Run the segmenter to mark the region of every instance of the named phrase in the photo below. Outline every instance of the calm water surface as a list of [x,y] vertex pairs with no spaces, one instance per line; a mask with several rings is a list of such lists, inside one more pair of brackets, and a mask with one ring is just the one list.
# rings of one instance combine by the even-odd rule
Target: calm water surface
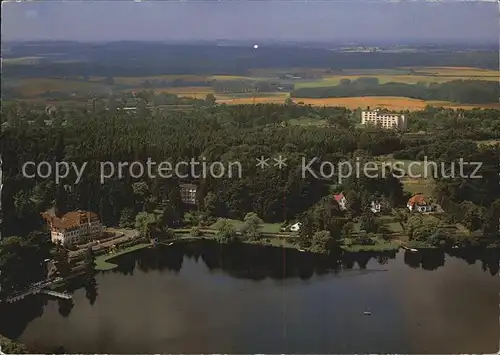
[[400,253],[383,255],[351,254],[336,258],[321,258],[295,251],[249,246],[225,248],[209,243],[199,243],[154,250],[148,249],[120,257],[118,270],[96,275],[96,287],[75,289],[73,301],[52,300],[42,296],[27,299],[10,310],[10,334],[38,351],[51,351],[60,346],[67,352],[104,353],[351,353],[355,352],[444,353],[492,353],[498,351],[500,335],[499,316],[500,284],[497,253],[485,261],[466,260],[437,252],[423,256]]

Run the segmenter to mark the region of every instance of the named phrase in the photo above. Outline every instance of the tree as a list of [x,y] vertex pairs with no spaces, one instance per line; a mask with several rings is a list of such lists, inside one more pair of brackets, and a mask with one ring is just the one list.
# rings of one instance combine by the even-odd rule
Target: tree
[[157,225],[158,221],[158,216],[154,214],[143,212],[141,212],[137,214],[135,222],[135,227],[139,232],[140,236],[143,238],[150,238],[153,228]]
[[190,212],[189,212],[184,215],[184,222],[186,225],[193,226],[198,226],[200,222],[200,219],[198,215],[194,213]]
[[191,237],[196,238],[200,237],[202,234],[201,230],[197,227],[192,227],[190,231],[190,235]]
[[88,247],[86,251],[85,252],[84,260],[85,270],[85,278],[88,283],[92,283],[96,280],[94,278],[96,273],[95,266],[95,258],[94,253],[92,247]]
[[288,106],[292,106],[294,103],[291,97],[287,97],[285,100],[285,105]]
[[210,93],[206,95],[205,99],[206,103],[210,105],[211,106],[215,105],[216,101],[216,97],[211,93]]
[[252,211],[245,216],[244,221],[243,227],[241,231],[245,239],[252,240],[259,240],[262,236],[262,227],[263,221],[259,218],[257,214]]
[[8,354],[27,354],[31,353],[25,345],[21,343],[12,340],[0,335],[0,347],[3,353]]
[[475,205],[472,201],[465,201],[460,204],[463,209],[464,213],[464,217],[462,223],[471,231],[475,231],[481,228],[483,224],[483,217],[484,213],[483,209],[479,206]]
[[229,220],[225,219],[220,219],[217,223],[217,231],[215,236],[217,241],[222,244],[227,244],[235,241],[237,237],[237,233],[235,228],[234,226]]
[[120,215],[120,219],[119,223],[120,227],[125,228],[130,228],[134,226],[134,220],[135,214],[133,209],[131,208],[125,208],[121,211]]
[[354,223],[351,221],[349,221],[345,223],[342,229],[342,237],[344,238],[350,238],[354,230]]
[[48,234],[44,233],[33,233],[22,238],[15,236],[5,237],[0,240],[0,277],[1,293],[8,293],[18,289],[22,289],[34,282],[46,278],[47,270],[44,260],[50,257],[50,246],[48,243]]
[[217,197],[214,193],[210,192],[208,192],[204,199],[204,209],[205,213],[209,216],[213,216],[216,214],[217,204]]
[[151,195],[151,193],[148,184],[145,182],[137,182],[132,184],[132,187],[136,202],[138,205],[142,205],[142,212],[146,211],[147,201],[147,200]]
[[360,230],[364,230],[368,233],[377,233],[379,230],[379,225],[376,220],[372,212],[370,211],[366,211],[361,215],[360,220]]
[[54,257],[55,265],[59,274],[59,276],[64,278],[68,276],[71,270],[69,262],[69,253],[67,249],[59,243],[56,247]]
[[332,245],[332,240],[331,233],[328,231],[324,230],[316,232],[313,236],[312,241],[311,251],[319,253],[326,253],[330,252]]
[[489,209],[485,215],[484,219],[483,232],[484,237],[488,239],[489,242],[498,242],[500,239],[500,199],[496,199],[492,204]]

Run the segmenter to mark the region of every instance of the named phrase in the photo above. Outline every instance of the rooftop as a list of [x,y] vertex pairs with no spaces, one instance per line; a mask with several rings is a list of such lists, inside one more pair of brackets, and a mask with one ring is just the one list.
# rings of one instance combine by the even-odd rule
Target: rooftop
[[66,213],[62,217],[58,217],[54,215],[49,212],[42,213],[42,216],[52,228],[59,229],[70,229],[78,227],[83,224],[100,220],[97,214],[93,212],[79,210]]
[[411,205],[426,205],[428,204],[423,194],[419,194],[415,195],[408,200],[408,204]]

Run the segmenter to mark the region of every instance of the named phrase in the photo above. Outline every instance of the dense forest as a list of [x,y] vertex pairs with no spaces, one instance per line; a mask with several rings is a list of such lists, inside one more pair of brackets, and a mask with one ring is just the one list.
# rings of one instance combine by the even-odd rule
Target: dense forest
[[[5,107],[4,114],[8,126],[2,130],[4,231],[8,235],[20,235],[28,233],[40,225],[39,212],[54,204],[62,211],[80,208],[98,212],[106,225],[116,225],[133,221],[137,213],[171,205],[168,209],[182,215],[186,210],[180,203],[179,184],[182,180],[199,182],[197,209],[203,212],[204,218],[225,217],[242,219],[248,212],[254,212],[265,221],[274,222],[301,218],[319,205],[329,208],[324,202],[332,188],[350,193],[349,200],[367,201],[377,196],[386,198],[392,206],[404,206],[406,199],[401,183],[390,175],[379,179],[351,179],[339,185],[336,179],[318,179],[310,175],[303,178],[299,169],[303,158],[319,158],[311,167],[318,170],[322,161],[337,162],[359,158],[369,160],[381,155],[393,154],[395,158],[421,160],[425,155],[429,160],[452,162],[460,159],[483,162],[483,179],[466,181],[437,177],[436,198],[449,206],[460,206],[465,201],[471,202],[470,208],[476,208],[479,215],[472,229],[480,229],[492,221],[494,201],[500,197],[498,186],[498,146],[478,146],[473,140],[500,139],[497,110],[457,111],[431,108],[410,115],[410,131],[421,133],[404,135],[374,128],[357,128],[359,112],[329,107],[315,108],[302,105],[248,105],[236,106],[214,105],[213,98],[207,97],[206,105],[180,111],[161,111],[155,109],[155,94],[142,93],[150,104],[133,113],[125,113],[115,106],[112,111],[96,104],[93,110],[60,110],[50,116],[42,110],[38,112],[28,106],[14,103]],[[243,174],[241,178],[208,178],[199,180],[192,176],[186,179],[134,178],[126,170],[122,178],[114,177],[101,184],[99,176],[99,162],[142,161],[145,165],[148,158],[157,162],[165,161],[176,162],[194,159],[229,163],[236,161],[241,163]],[[69,161],[79,165],[88,162],[83,179],[75,184],[75,173],[71,174],[58,185],[49,179],[29,179],[21,176],[21,165],[27,161]],[[255,166],[257,156],[275,157],[279,155],[285,156],[289,164],[281,170],[262,170]],[[303,119],[325,121],[327,126],[304,126],[293,123]],[[363,213],[362,208],[354,206],[349,213],[354,217]],[[466,208],[457,208],[454,218],[463,219]],[[330,212],[339,216],[339,229],[346,220],[341,212]],[[52,119],[52,125],[46,125],[47,118]]]
[[301,88],[292,91],[291,96],[298,98],[317,98],[340,97],[381,96],[401,96],[415,99],[449,101],[458,103],[471,104],[497,103],[500,96],[500,88],[498,83],[491,81],[469,80],[455,80],[441,84],[433,83],[428,85],[424,84],[410,84],[389,82],[389,83],[380,84],[377,78],[372,78],[366,77],[352,81],[348,79],[343,79],[339,85],[327,87]]

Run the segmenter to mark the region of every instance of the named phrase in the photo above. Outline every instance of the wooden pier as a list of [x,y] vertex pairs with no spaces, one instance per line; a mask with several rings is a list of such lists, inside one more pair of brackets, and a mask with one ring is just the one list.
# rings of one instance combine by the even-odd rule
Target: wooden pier
[[62,293],[50,290],[46,288],[54,284],[55,280],[47,280],[38,282],[30,286],[27,290],[21,291],[16,292],[5,299],[6,303],[13,303],[23,299],[28,296],[41,293],[55,297],[63,299],[71,299],[73,295],[66,293]]

